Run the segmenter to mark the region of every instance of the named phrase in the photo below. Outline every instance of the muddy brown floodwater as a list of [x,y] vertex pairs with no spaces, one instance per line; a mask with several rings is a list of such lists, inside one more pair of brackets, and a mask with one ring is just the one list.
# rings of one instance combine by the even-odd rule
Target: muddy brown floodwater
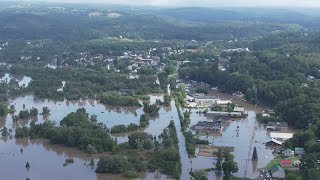
[[[270,138],[267,132],[265,127],[261,124],[257,122],[256,117],[256,113],[253,111],[249,111],[247,117],[242,119],[230,121],[224,128],[221,134],[210,134],[202,133],[197,135],[200,139],[204,139],[208,140],[211,145],[218,146],[227,146],[234,147],[234,152],[235,160],[238,164],[239,169],[238,173],[233,174],[240,177],[256,178],[258,174],[257,169],[264,167],[268,164],[268,162],[274,158],[272,154],[272,150],[266,148],[265,144]],[[192,159],[192,165],[193,169],[199,169],[210,168],[215,167],[216,159],[212,157],[211,158],[198,156]],[[191,119],[191,126],[195,124],[199,121],[204,121],[209,119],[205,115],[196,113],[197,110],[193,109],[190,117]],[[253,150],[255,146],[257,147],[258,157],[258,162],[253,162],[251,161]],[[237,134],[238,125],[239,127],[239,134]]]
[[[86,180],[103,180],[108,179],[113,180],[125,179],[119,175],[103,174],[96,174],[91,166],[88,166],[92,158],[97,162],[98,160],[96,156],[87,155],[83,152],[75,149],[57,145],[53,145],[44,140],[38,140],[16,139],[12,137],[0,139],[0,173],[4,175],[0,179],[24,179],[29,178],[33,180],[69,179]],[[106,106],[96,101],[91,100],[81,101],[55,101],[35,99],[33,95],[29,95],[10,100],[10,104],[15,105],[16,111],[16,115],[23,109],[30,109],[35,106],[41,113],[43,107],[47,106],[50,110],[50,116],[46,117],[39,115],[34,119],[38,124],[48,119],[55,121],[58,125],[60,120],[68,114],[75,111],[79,108],[85,108],[89,115],[97,115],[98,122],[103,122],[109,127],[120,124],[127,125],[131,123],[139,124],[140,115],[143,114],[143,108],[123,108]],[[173,99],[170,107],[164,107],[160,109],[159,116],[151,120],[149,126],[142,130],[156,136],[161,134],[164,128],[168,126],[171,119],[175,119],[178,125],[177,111],[176,111]],[[22,120],[17,123],[13,123],[11,115],[0,118],[0,127],[6,127],[12,129],[22,126],[28,126],[31,120]],[[157,172],[155,173],[149,173],[141,174],[140,179],[169,179],[171,178]],[[151,95],[150,103],[155,103],[156,99],[163,100],[163,96],[157,95]],[[75,162],[66,166],[62,166],[66,158],[74,158]],[[127,135],[117,135],[118,142],[122,142],[127,141]],[[26,161],[30,163],[31,166],[30,170],[25,168]],[[19,153],[22,147],[24,153]]]
[[[75,149],[57,145],[53,145],[44,140],[38,140],[16,139],[12,137],[0,139],[0,167],[1,179],[19,179],[44,180],[68,179],[87,180],[114,180],[125,179],[119,175],[101,174],[96,174],[93,168],[88,165],[92,159],[98,161],[97,156],[88,155]],[[256,169],[264,166],[273,158],[271,150],[266,149],[263,143],[269,138],[264,127],[257,122],[255,116],[255,111],[249,111],[248,117],[241,120],[230,122],[228,126],[224,129],[222,135],[203,135],[198,137],[207,140],[215,145],[227,146],[231,146],[235,147],[235,160],[239,166],[239,171],[236,175],[240,177],[246,176],[252,178],[257,174]],[[34,119],[36,123],[40,123],[48,119],[55,121],[59,126],[59,121],[68,114],[75,111],[79,108],[85,108],[89,115],[97,115],[98,122],[104,122],[109,128],[115,125],[123,124],[127,125],[133,123],[139,124],[140,115],[143,114],[143,108],[123,108],[107,106],[93,100],[71,101],[55,101],[35,99],[33,95],[29,95],[10,100],[10,104],[15,105],[17,115],[25,104],[25,109],[37,108],[41,112],[43,107],[49,107],[51,115],[47,117],[39,115]],[[176,107],[173,99],[170,107],[162,107],[159,112],[159,116],[150,120],[150,125],[146,128],[140,130],[156,136],[160,135],[165,127],[167,127],[171,119],[173,119],[177,128],[182,167],[182,180],[190,179],[189,172],[192,166],[193,170],[208,168],[212,168],[216,162],[215,158],[209,157],[196,157],[189,160],[186,149],[184,137],[182,133]],[[13,129],[22,126],[29,126],[30,120],[24,120],[14,124],[10,115],[0,118],[0,128],[5,127]],[[140,179],[169,179],[171,178],[156,172],[141,174]],[[204,115],[196,113],[197,109],[193,109],[191,116],[191,122],[190,126],[195,124],[200,120],[208,120]],[[256,165],[250,161],[254,145],[257,146],[259,159]],[[127,141],[127,134],[116,134],[118,142],[123,142]],[[150,103],[155,103],[156,99],[163,99],[162,95],[151,95]],[[66,166],[62,166],[66,158],[74,158],[75,162]],[[213,172],[208,172],[209,179],[221,179]],[[26,161],[30,163],[31,167],[29,170],[25,168]],[[240,132],[238,138],[236,135],[236,129],[239,125]],[[23,148],[23,153],[19,153],[21,148]]]

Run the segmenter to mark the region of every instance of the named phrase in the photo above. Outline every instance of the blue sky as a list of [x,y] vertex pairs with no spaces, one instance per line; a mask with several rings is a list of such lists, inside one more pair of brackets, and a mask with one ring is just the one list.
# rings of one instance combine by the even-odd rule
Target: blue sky
[[225,6],[229,7],[236,6],[270,6],[293,7],[320,7],[320,0],[38,0],[36,1],[49,2],[64,2],[73,3],[71,2],[80,3],[110,3],[114,4],[135,5],[141,5],[162,6],[197,6],[210,7]]

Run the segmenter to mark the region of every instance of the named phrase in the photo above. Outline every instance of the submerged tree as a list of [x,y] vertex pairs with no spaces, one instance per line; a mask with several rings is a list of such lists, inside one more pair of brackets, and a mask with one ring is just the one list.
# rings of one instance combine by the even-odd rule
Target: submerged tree
[[43,106],[41,115],[49,115],[50,113],[50,109],[48,107],[44,107]]
[[222,169],[222,151],[220,148],[218,151],[217,157],[218,155],[218,158],[215,169],[217,171],[215,172],[221,173]]
[[1,131],[1,135],[4,136],[8,136],[9,134],[7,127],[3,127],[3,129]]
[[252,157],[252,160],[258,160],[257,150],[255,146],[254,149]]
[[29,162],[27,162],[25,167],[28,168],[30,168],[30,166]]
[[223,152],[223,153],[225,160],[222,165],[222,167],[225,177],[225,179],[229,179],[232,175],[232,173],[234,173],[238,172],[238,167],[236,162],[233,161],[234,157],[230,152],[230,151],[225,149]]

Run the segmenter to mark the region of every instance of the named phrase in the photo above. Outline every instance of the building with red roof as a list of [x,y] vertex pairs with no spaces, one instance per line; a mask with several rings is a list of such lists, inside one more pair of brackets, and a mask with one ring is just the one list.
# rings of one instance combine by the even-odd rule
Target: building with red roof
[[292,166],[293,162],[291,160],[283,159],[284,160],[280,160],[280,165],[283,167],[288,167]]

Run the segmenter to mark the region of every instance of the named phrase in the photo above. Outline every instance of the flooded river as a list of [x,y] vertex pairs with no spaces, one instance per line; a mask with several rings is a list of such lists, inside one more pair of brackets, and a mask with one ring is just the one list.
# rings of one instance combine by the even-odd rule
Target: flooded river
[[[118,180],[124,178],[119,175],[101,174],[96,174],[92,168],[88,165],[93,157],[97,163],[98,159],[75,149],[56,145],[52,145],[47,142],[42,140],[32,141],[25,139],[17,139],[10,137],[0,139],[0,172],[5,175],[1,178],[8,179],[24,179],[29,178],[33,180],[36,179],[69,179],[88,180],[95,179],[99,180],[112,179]],[[140,115],[143,114],[143,108],[118,108],[104,105],[94,100],[78,101],[61,101],[39,100],[35,99],[32,95],[21,97],[10,100],[10,104],[15,105],[16,110],[15,115],[17,115],[21,110],[26,109],[36,108],[41,112],[43,107],[47,106],[50,110],[50,116],[46,117],[39,114],[35,119],[38,124],[48,119],[58,122],[69,113],[74,112],[79,108],[85,108],[89,115],[97,115],[97,120],[104,123],[109,127],[116,125],[123,124],[127,125],[131,123],[139,124]],[[161,134],[164,128],[168,126],[171,119],[177,117],[177,112],[169,107],[162,107],[159,112],[159,117],[150,120],[150,124],[144,131],[153,135],[157,136]],[[0,128],[5,127],[13,129],[19,126],[28,125],[31,120],[21,120],[17,123],[13,123],[11,115],[0,118]],[[171,179],[159,173],[147,173],[141,175],[141,179]],[[127,141],[127,134],[117,134],[118,142],[123,142]],[[62,166],[66,158],[73,158],[76,162],[67,166]],[[156,99],[164,100],[162,96],[151,95],[150,103],[155,103]],[[26,162],[30,163],[31,167],[28,171],[25,167]],[[173,100],[171,103],[172,107],[175,107]],[[23,148],[23,153],[19,153],[21,148]]]
[[[117,180],[123,179],[120,175],[96,174],[93,168],[88,165],[93,157],[96,163],[96,158],[75,149],[56,145],[51,145],[47,141],[41,140],[32,141],[25,139],[17,139],[11,138],[0,139],[0,172],[3,179],[24,179],[29,178],[33,180],[49,179],[65,179],[92,180],[113,179]],[[264,167],[273,157],[270,150],[266,149],[263,143],[269,138],[264,127],[256,122],[255,111],[249,111],[248,117],[238,121],[232,121],[223,131],[222,135],[199,135],[199,138],[208,140],[215,145],[228,146],[234,146],[235,150],[234,155],[239,167],[239,172],[234,175],[241,177],[245,176],[251,178],[255,177],[257,168]],[[91,115],[97,115],[97,120],[106,124],[109,128],[115,125],[123,124],[127,125],[133,123],[139,124],[140,115],[143,114],[143,108],[118,108],[104,105],[95,100],[75,101],[60,101],[40,100],[36,99],[31,95],[10,100],[10,104],[15,105],[17,115],[20,110],[35,107],[41,112],[43,107],[47,106],[50,110],[50,116],[46,117],[39,114],[35,120],[40,123],[48,119],[58,122],[68,114],[82,107]],[[189,172],[191,170],[210,168],[214,167],[215,162],[215,158],[202,157],[188,158],[185,146],[185,140],[183,135],[180,131],[181,128],[175,104],[172,99],[170,107],[162,107],[159,112],[159,116],[150,120],[150,125],[146,128],[140,130],[156,136],[160,135],[165,127],[167,127],[171,119],[173,119],[177,128],[182,166],[181,180],[190,179]],[[11,115],[0,118],[0,127],[5,127],[13,129],[19,126],[28,125],[31,120],[23,120],[18,123],[13,123]],[[190,126],[195,124],[200,120],[207,120],[207,117],[201,114],[197,114],[194,108],[191,115],[191,122]],[[159,173],[149,173],[141,175],[141,179],[170,179]],[[251,157],[254,145],[257,147],[259,159],[256,165],[251,163]],[[116,134],[118,142],[123,142],[127,141],[127,134]],[[155,103],[156,99],[163,100],[163,96],[151,95],[150,103]],[[75,163],[65,166],[63,164],[66,158],[74,158]],[[209,172],[209,179],[219,179],[214,172]],[[25,166],[27,161],[31,164],[31,168],[26,170]],[[237,125],[240,131],[238,138],[236,134]],[[21,148],[23,148],[23,153],[19,153]]]

